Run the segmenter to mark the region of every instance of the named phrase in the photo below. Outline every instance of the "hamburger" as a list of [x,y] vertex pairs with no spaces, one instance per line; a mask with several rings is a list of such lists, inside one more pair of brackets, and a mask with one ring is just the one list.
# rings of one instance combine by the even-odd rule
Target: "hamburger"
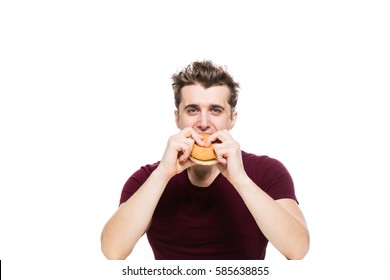
[[[194,143],[192,151],[190,156],[190,160],[200,165],[213,165],[217,163],[218,163],[217,157],[215,152],[214,149],[214,143],[213,145],[212,143],[210,147],[204,147],[200,146],[195,143]],[[207,134],[200,134],[200,135],[204,136],[203,141],[207,141],[207,138],[211,135]]]

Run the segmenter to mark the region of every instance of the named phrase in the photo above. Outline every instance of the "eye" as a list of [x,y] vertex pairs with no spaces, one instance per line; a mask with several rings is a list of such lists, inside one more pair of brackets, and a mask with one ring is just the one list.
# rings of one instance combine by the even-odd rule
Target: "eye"
[[196,108],[192,107],[188,107],[186,110],[187,113],[191,115],[195,115],[199,110]]
[[219,115],[224,111],[219,107],[212,107],[214,108],[210,108],[212,109],[210,110],[213,115]]

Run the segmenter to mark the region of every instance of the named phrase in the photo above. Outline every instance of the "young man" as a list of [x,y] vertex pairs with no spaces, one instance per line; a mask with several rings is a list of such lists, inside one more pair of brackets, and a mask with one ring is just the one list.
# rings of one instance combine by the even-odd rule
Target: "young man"
[[[259,156],[241,151],[239,145],[229,133],[237,119],[236,105],[239,86],[225,69],[208,61],[194,63],[172,77],[176,105],[175,120],[180,132],[170,137],[161,161],[143,167],[132,175],[123,188],[120,207],[104,227],[101,240],[103,253],[109,259],[125,259],[131,252],[138,240],[146,233],[156,259],[264,259],[268,240],[288,259],[302,259],[307,253],[309,246],[309,235],[304,217],[298,206],[291,177],[285,167],[277,160],[264,156]],[[194,142],[201,146],[209,147],[213,141],[218,164],[210,166],[198,165],[189,159]],[[207,141],[203,141],[202,133],[210,134]]]

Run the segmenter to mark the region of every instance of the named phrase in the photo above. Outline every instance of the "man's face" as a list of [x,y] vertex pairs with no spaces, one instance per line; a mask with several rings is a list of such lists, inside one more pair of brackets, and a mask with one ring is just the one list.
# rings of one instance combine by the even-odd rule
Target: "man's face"
[[175,111],[176,122],[178,129],[183,129],[187,127],[192,127],[197,133],[214,133],[217,131],[226,129],[229,130],[234,126],[236,120],[237,114],[235,111],[231,113],[231,107],[228,102],[229,94],[229,90],[227,86],[214,86],[206,89],[197,84],[183,87],[182,90],[181,102],[179,105],[178,111]]

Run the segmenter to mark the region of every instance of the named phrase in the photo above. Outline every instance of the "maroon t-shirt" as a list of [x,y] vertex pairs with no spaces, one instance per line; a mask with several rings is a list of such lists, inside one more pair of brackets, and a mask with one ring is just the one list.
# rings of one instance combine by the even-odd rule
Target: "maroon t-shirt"
[[[152,218],[152,222],[147,234],[148,239],[156,259],[220,259],[264,259],[268,242],[260,230],[250,212],[237,192],[227,179],[220,173],[209,187],[198,187],[191,184],[186,171],[171,178],[159,201]],[[282,163],[272,158],[242,152],[243,162],[247,175],[262,189],[275,200],[285,198],[296,199],[292,178]],[[159,163],[144,166],[130,177],[123,188],[120,203],[127,201],[146,180],[151,173],[155,170]]]

